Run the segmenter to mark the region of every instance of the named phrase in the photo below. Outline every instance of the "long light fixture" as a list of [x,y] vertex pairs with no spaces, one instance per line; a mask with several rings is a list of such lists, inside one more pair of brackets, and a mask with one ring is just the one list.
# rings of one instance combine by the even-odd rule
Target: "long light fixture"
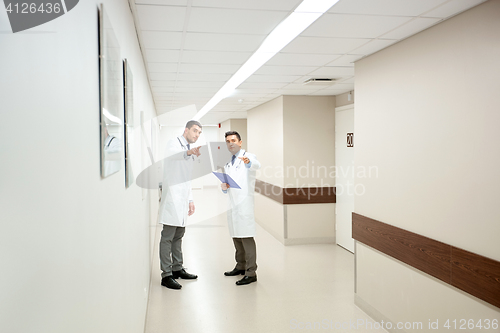
[[301,4],[284,20],[270,33],[259,48],[225,84],[194,117],[195,120],[199,120],[223,99],[227,97],[242,83],[263,65],[307,28],[335,4],[340,0],[303,0]]

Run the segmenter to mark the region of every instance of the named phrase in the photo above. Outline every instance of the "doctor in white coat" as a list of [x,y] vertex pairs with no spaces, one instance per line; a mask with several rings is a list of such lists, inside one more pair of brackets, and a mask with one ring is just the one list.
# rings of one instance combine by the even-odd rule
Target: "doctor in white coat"
[[241,149],[242,142],[240,134],[235,131],[230,131],[225,133],[226,143],[228,149],[233,155],[231,160],[224,167],[225,173],[229,175],[242,189],[231,188],[227,182],[221,185],[223,192],[227,194],[229,198],[229,204],[227,218],[230,235],[232,237],[235,248],[235,255],[236,265],[233,270],[224,273],[225,276],[230,276],[245,275],[242,279],[237,281],[235,285],[245,285],[257,281],[256,245],[254,239],[256,232],[256,225],[254,215],[254,194],[255,188],[256,170],[260,168],[260,163],[257,159],[256,156]]
[[174,279],[196,279],[197,275],[187,273],[183,267],[182,241],[188,216],[193,215],[195,208],[191,191],[191,181],[194,158],[200,155],[199,147],[191,148],[191,144],[196,142],[202,131],[202,126],[199,122],[191,120],[186,125],[183,135],[170,140],[167,144],[166,151],[166,158],[164,162],[164,169],[161,204],[159,214],[159,223],[163,224],[160,243],[160,267],[162,271],[162,278],[161,285],[171,289],[179,289],[183,287]]

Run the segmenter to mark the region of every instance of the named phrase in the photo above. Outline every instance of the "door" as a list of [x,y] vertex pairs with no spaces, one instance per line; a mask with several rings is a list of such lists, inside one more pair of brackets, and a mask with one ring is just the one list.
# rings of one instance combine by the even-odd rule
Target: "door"
[[354,241],[352,238],[352,213],[354,209],[354,112],[354,105],[343,106],[335,109],[335,150],[336,172],[336,236],[337,244],[349,251],[354,253]]

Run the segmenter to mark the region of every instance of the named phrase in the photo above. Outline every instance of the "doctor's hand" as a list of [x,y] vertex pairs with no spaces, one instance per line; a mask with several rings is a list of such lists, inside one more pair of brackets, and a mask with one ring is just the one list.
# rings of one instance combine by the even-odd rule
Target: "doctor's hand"
[[250,161],[251,160],[247,157],[237,157],[240,159],[246,164],[248,164]]
[[222,190],[225,191],[229,188],[230,188],[230,185],[226,183],[222,183],[221,186]]
[[197,157],[201,155],[200,151],[198,150],[202,147],[200,146],[193,148],[187,151],[187,154],[188,156],[193,155],[197,156]]
[[191,216],[195,211],[195,207],[194,202],[189,202],[189,207],[188,216]]

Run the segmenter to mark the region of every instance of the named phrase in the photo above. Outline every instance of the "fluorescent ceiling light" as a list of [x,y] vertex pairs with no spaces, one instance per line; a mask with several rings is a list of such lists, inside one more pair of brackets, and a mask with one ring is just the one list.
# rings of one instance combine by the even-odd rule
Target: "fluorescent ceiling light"
[[295,10],[270,33],[259,48],[209,101],[194,117],[195,120],[199,120],[223,99],[227,97],[242,83],[263,65],[321,16],[339,0],[304,0]]
[[309,13],[320,13],[322,14],[331,8],[335,3],[339,1],[340,0],[304,0],[295,10],[294,12]]

